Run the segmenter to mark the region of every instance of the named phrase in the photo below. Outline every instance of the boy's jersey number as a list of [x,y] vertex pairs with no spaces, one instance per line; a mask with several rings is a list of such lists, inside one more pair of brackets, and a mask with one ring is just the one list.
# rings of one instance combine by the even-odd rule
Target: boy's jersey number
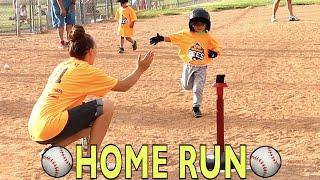
[[123,17],[121,20],[121,23],[122,25],[127,24],[128,21],[127,18]]

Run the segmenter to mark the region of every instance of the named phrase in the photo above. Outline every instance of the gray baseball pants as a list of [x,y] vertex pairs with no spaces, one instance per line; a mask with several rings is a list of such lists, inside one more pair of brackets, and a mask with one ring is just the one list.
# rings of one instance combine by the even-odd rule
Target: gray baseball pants
[[182,87],[186,90],[191,90],[192,88],[193,94],[193,107],[200,107],[201,105],[203,92],[204,86],[206,79],[207,70],[207,66],[193,66],[189,64],[184,64],[183,66],[183,70],[181,79],[181,83]]

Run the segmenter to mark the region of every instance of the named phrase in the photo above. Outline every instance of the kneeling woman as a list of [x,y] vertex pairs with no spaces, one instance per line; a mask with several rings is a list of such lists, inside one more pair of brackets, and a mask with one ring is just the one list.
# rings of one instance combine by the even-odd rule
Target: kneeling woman
[[[137,82],[140,77],[149,67],[153,59],[154,53],[150,51],[142,58],[139,55],[136,69],[124,79],[120,80],[106,74],[100,70],[93,66],[97,51],[95,42],[91,36],[87,34],[82,26],[75,26],[72,30],[70,37],[69,51],[70,59],[58,65],[50,76],[46,85],[40,97],[37,101],[32,111],[28,125],[28,129],[32,140],[42,144],[47,144],[64,147],[72,143],[81,138],[90,136],[89,144],[96,144],[98,151],[111,121],[114,109],[113,103],[104,96],[110,91],[127,91]],[[102,97],[83,104],[83,102],[88,95]]]

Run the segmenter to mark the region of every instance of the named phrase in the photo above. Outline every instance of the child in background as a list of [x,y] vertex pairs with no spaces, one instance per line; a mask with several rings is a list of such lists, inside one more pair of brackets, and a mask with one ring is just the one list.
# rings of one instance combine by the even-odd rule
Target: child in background
[[205,10],[201,8],[196,8],[198,9],[193,10],[189,18],[189,29],[178,32],[165,37],[160,35],[157,32],[157,36],[150,38],[150,44],[156,45],[159,42],[163,41],[167,42],[171,42],[179,47],[179,56],[184,62],[182,75],[181,80],[182,87],[187,90],[193,90],[193,100],[192,109],[194,117],[197,118],[202,117],[202,112],[201,114],[200,108],[202,101],[202,97],[204,85],[206,80],[207,70],[207,66],[212,60],[212,58],[216,58],[220,52],[220,48],[218,42],[209,33],[211,24],[210,17],[209,13]]
[[27,13],[27,9],[25,4],[20,4],[20,12],[19,13],[20,17],[20,21],[23,22],[28,23]]
[[118,9],[115,15],[115,19],[119,22],[118,27],[118,35],[122,36],[121,37],[119,51],[117,52],[122,53],[124,52],[124,39],[132,43],[132,47],[134,51],[135,50],[137,49],[137,43],[136,41],[132,39],[134,28],[134,24],[137,19],[137,17],[135,11],[129,6],[128,5],[128,0],[118,0],[121,6]]
[[[27,11],[26,4],[20,4],[19,7],[19,17],[20,23],[29,23],[29,20],[27,16]],[[9,16],[9,20],[16,20],[16,13],[14,16],[10,17]],[[13,3],[13,7],[15,13],[16,9],[15,5],[16,1],[14,0]]]

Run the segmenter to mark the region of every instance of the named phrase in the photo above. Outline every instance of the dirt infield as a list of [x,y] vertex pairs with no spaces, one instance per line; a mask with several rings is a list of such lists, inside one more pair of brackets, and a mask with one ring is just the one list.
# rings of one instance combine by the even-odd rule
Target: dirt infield
[[[270,23],[271,6],[216,12],[211,13],[212,23],[212,33],[220,40],[224,48],[223,55],[212,63],[209,67],[202,108],[205,117],[196,120],[192,117],[191,110],[192,94],[181,89],[179,80],[183,62],[177,57],[177,48],[170,44],[163,43],[154,48],[148,45],[148,39],[157,32],[165,35],[187,27],[188,15],[170,16],[141,20],[137,23],[135,36],[138,41],[138,52],[131,51],[129,43],[125,44],[126,53],[122,55],[117,54],[119,39],[116,35],[116,23],[112,22],[85,26],[87,31],[95,38],[98,48],[96,66],[116,77],[124,77],[134,69],[136,58],[139,52],[145,53],[148,49],[155,49],[156,55],[153,65],[136,85],[127,93],[109,93],[109,98],[115,102],[116,109],[113,121],[103,144],[111,143],[117,145],[124,152],[124,144],[132,144],[136,149],[145,144],[168,144],[168,165],[160,169],[169,171],[169,179],[178,179],[178,144],[192,144],[197,148],[202,144],[207,144],[211,150],[216,140],[215,119],[215,91],[211,86],[217,73],[224,73],[229,86],[225,91],[225,141],[233,146],[238,153],[240,144],[247,144],[248,155],[256,148],[263,145],[273,146],[280,151],[283,163],[281,169],[273,179],[320,179],[320,62],[320,27],[319,5],[295,6],[294,10],[302,20],[298,22],[288,22],[286,8],[281,6],[278,12],[279,23]],[[48,76],[56,65],[68,57],[67,52],[57,49],[55,30],[48,33],[36,35],[25,35],[21,37],[0,37],[1,67],[5,63],[11,64],[12,70],[0,69],[0,112],[0,120],[2,127],[0,131],[0,152],[1,156],[0,167],[0,179],[50,179],[41,168],[38,154],[43,147],[31,141],[27,131],[28,117],[47,80]],[[71,171],[64,179],[75,179],[75,172]],[[250,172],[247,179],[260,179]],[[140,172],[136,172],[133,179],[140,179]],[[68,147],[74,154],[75,145]],[[236,173],[233,179],[238,179]],[[100,173],[99,178],[104,178]]]

